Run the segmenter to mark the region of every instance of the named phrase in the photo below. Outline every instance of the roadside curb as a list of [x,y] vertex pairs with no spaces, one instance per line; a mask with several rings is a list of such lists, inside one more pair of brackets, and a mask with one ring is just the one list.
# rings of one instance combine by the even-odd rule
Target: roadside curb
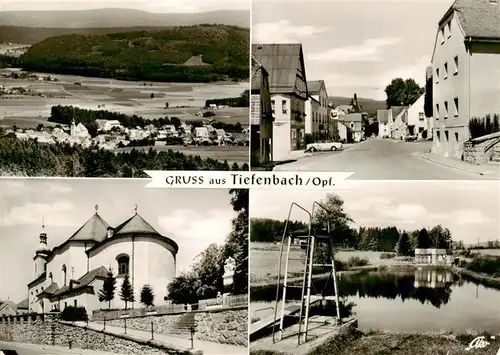
[[413,153],[413,155],[429,162],[443,166],[445,166],[456,170],[465,172],[473,174],[487,177],[491,177],[495,179],[499,179],[500,177],[486,173],[474,171],[460,167],[435,160],[425,156],[424,154],[428,154],[430,153],[426,153],[416,152],[417,153]]

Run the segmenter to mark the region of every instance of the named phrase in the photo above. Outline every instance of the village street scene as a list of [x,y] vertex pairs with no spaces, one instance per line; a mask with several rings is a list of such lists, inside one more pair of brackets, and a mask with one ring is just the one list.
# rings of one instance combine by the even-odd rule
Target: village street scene
[[[295,2],[284,8],[277,2],[253,2],[251,93],[251,167],[255,170],[308,171],[332,171],[353,172],[351,179],[377,180],[384,179],[431,180],[498,179],[500,175],[500,89],[498,85],[500,65],[499,45],[500,13],[498,0],[458,0],[434,2],[419,1],[407,2]],[[335,13],[336,22],[327,16],[322,19],[318,13]],[[382,17],[396,18],[381,25],[378,19]]]
[[[156,354],[172,353],[195,354],[246,354],[248,317],[248,190],[145,190],[142,181],[126,180],[103,180],[97,185],[91,180],[18,180],[4,179],[0,183],[3,210],[0,223],[0,347],[1,351],[16,350],[18,354]],[[210,237],[201,232],[210,228]]]
[[494,181],[475,185],[470,182],[429,182],[424,184],[417,182],[372,182],[368,192],[365,183],[339,187],[334,191],[315,190],[290,192],[285,190],[253,190],[250,205],[250,354],[380,355],[484,354],[496,355],[500,346],[500,248],[498,186]]
[[[52,8],[50,4],[41,2],[34,9],[22,1],[12,0],[3,7],[0,19],[0,143],[2,154],[1,175],[6,176],[85,176],[142,177],[144,169],[185,170],[248,170],[249,154],[249,71],[248,64],[249,42],[249,5],[242,2],[231,5],[215,3],[206,9],[191,8],[178,16],[167,6],[152,5],[146,11],[135,1],[124,4],[130,8],[108,9],[79,1],[67,12]],[[33,149],[40,150],[43,158],[39,163],[31,162],[29,154]],[[107,166],[93,167],[95,161],[108,160]],[[140,156],[141,164],[136,163],[135,155]]]

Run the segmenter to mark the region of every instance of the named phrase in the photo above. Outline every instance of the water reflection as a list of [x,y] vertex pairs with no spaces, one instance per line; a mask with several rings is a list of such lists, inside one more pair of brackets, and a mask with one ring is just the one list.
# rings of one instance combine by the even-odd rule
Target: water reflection
[[[452,272],[432,269],[420,269],[413,272],[381,272],[377,271],[345,276],[339,279],[339,288],[341,296],[357,296],[361,298],[377,298],[381,297],[392,300],[399,298],[403,301],[410,299],[418,300],[423,304],[427,302],[438,308],[445,304],[450,300],[451,290],[451,286],[454,282],[458,281]],[[333,295],[333,283],[331,279],[326,280],[315,280],[313,283],[313,294],[318,294],[328,296]],[[251,296],[253,300],[264,301],[271,301],[275,300],[275,293],[270,289],[260,289],[252,292]],[[287,291],[287,300],[300,300],[301,294],[300,288],[289,288]],[[281,298],[282,288],[280,288],[280,296]]]
[[[426,268],[413,271],[375,271],[352,275],[345,275],[338,280],[341,299],[341,312],[344,317],[354,313],[358,319],[360,328],[365,330],[376,329],[394,331],[459,331],[477,330],[493,332],[500,332],[500,324],[498,318],[500,311],[500,291],[461,279],[450,271]],[[252,310],[274,303],[276,294],[275,286],[267,289],[251,290]],[[325,280],[315,280],[313,294],[333,295],[333,285]],[[287,300],[300,300],[301,289],[290,288],[287,292]],[[333,315],[335,311],[334,303],[330,302],[315,311]]]

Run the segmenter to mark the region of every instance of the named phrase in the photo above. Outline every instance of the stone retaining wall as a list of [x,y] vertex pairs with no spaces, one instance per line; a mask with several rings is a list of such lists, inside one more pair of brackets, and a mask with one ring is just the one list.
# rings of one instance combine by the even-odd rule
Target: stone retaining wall
[[244,346],[248,346],[248,307],[241,308],[243,309],[224,310],[208,312],[195,312],[195,320],[197,324],[195,335],[197,339],[209,341],[214,341],[225,344],[237,345]]
[[[491,161],[493,157],[498,157],[500,153],[500,133],[497,132],[486,136],[481,137],[465,142],[464,143],[464,151],[463,155],[466,162],[478,165],[487,163],[487,162]],[[494,146],[490,145],[494,144]]]
[[[195,316],[196,326],[194,339],[216,342],[224,344],[243,346],[247,346],[248,342],[248,306],[241,306],[237,307],[197,311],[193,311]],[[153,315],[130,317],[105,321],[111,326],[124,327],[125,321],[127,328],[147,331],[151,331],[151,324],[153,324],[154,333],[169,335],[176,331],[175,324],[187,313],[177,314]],[[101,320],[97,322],[103,323]]]
[[106,332],[61,323],[55,320],[54,315],[36,315],[38,316],[18,317],[5,317],[0,319],[0,340],[7,341],[52,345],[66,346],[75,348],[86,349],[115,353],[126,354],[139,354],[137,355],[150,354],[154,355],[159,354],[184,355],[191,354],[193,352],[176,349],[153,341],[138,340],[126,335],[117,335]]

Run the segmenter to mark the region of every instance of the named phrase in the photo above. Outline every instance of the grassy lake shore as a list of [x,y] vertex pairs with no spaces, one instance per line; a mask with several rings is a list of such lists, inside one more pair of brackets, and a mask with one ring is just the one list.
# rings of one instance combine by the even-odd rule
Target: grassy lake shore
[[[357,330],[345,334],[341,334],[333,340],[324,344],[308,353],[308,355],[466,355],[496,355],[500,348],[500,336],[493,337],[489,334],[463,334],[441,333],[437,334],[397,333],[373,332],[363,333]],[[490,343],[483,348],[475,348],[466,350],[469,345],[477,336],[485,336],[484,340]],[[277,355],[281,353],[268,351],[250,351],[250,355]]]

